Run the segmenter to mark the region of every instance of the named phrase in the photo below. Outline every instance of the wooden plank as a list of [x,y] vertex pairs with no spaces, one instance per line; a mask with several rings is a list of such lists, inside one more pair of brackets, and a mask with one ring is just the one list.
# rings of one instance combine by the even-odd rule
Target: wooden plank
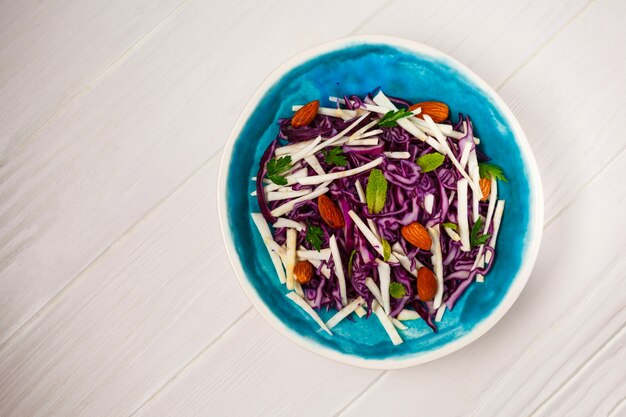
[[[271,3],[256,6],[243,2],[194,2],[158,31],[86,95],[73,102],[37,136],[0,165],[0,280],[2,284],[0,294],[0,345],[146,213],[170,194],[189,176],[221,148],[240,110],[253,90],[275,65],[302,48],[345,35],[380,6],[375,0],[369,0],[355,8],[344,2],[333,5],[333,14],[315,4]],[[227,71],[232,82],[219,82]]]

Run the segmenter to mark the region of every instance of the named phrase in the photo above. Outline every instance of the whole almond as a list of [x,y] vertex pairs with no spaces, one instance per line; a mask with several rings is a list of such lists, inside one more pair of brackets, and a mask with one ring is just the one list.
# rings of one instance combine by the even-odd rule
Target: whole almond
[[442,102],[432,101],[427,101],[414,104],[409,107],[409,112],[421,107],[421,113],[417,115],[417,117],[423,119],[423,115],[426,114],[430,116],[435,123],[439,123],[448,119],[449,112],[449,108],[446,104]]
[[491,190],[491,180],[487,178],[481,178],[479,182],[479,184],[482,194],[481,201],[486,201],[488,198],[490,194]]
[[429,269],[425,267],[421,267],[417,273],[417,290],[419,299],[426,302],[431,300],[434,298],[437,291],[437,287],[438,285],[435,274]]
[[315,118],[317,114],[319,107],[319,100],[315,100],[308,103],[301,108],[296,112],[292,118],[291,123],[291,127],[297,128],[305,126],[311,123]]
[[343,215],[341,211],[338,207],[330,198],[325,195],[320,195],[318,198],[318,209],[321,217],[324,222],[329,226],[336,229],[341,228],[345,226],[345,221]]
[[314,269],[312,264],[307,261],[300,261],[296,263],[293,270],[294,278],[301,284],[305,284],[309,282],[313,276]]
[[429,233],[419,222],[414,222],[402,227],[401,232],[404,239],[414,246],[424,250],[430,250],[432,244],[432,240]]

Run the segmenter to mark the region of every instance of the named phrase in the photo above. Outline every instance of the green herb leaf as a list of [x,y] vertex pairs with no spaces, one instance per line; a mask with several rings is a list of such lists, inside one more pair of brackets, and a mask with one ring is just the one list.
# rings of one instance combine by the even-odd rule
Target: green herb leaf
[[420,156],[416,161],[416,164],[420,166],[422,173],[430,172],[436,169],[444,163],[445,157],[443,154],[436,152]]
[[385,127],[392,127],[397,126],[397,120],[401,119],[406,117],[413,116],[413,113],[407,109],[401,109],[394,111],[390,111],[383,116],[377,124],[378,126]]
[[309,224],[307,226],[306,237],[306,241],[308,242],[319,252],[321,249],[323,233],[322,228],[317,226],[313,226]]
[[483,221],[480,216],[473,226],[471,231],[470,238],[470,245],[473,247],[486,244],[492,234],[480,234],[483,227]]
[[390,283],[389,291],[391,296],[396,299],[400,299],[406,295],[406,290],[405,286],[397,282],[394,282]]
[[341,152],[341,147],[332,147],[334,148],[326,149],[323,152],[324,158],[326,163],[331,165],[342,166],[347,166],[347,160],[345,156]]
[[446,223],[442,223],[442,226],[446,228],[452,229],[452,230],[456,231],[458,230],[458,226],[456,224],[448,222],[444,222]]
[[278,185],[286,185],[287,181],[285,177],[279,174],[284,172],[290,168],[292,159],[290,155],[279,158],[280,159],[272,158],[267,164],[267,177],[273,182]]
[[494,178],[497,180],[501,180],[505,182],[508,182],[507,178],[506,178],[502,169],[498,166],[493,164],[487,163],[479,163],[479,174],[481,178]]
[[352,273],[354,258],[356,254],[356,250],[353,250],[350,255],[348,265],[348,276],[351,277],[352,277]]
[[385,262],[389,260],[391,253],[391,247],[388,241],[384,239],[382,239],[383,253],[383,259]]
[[366,198],[368,209],[371,214],[376,214],[382,211],[385,205],[388,183],[381,170],[373,169],[370,173],[366,190]]

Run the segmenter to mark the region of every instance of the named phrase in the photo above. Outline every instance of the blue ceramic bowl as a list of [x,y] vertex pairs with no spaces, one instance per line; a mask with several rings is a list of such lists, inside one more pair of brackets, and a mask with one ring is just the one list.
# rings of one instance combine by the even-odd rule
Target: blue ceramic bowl
[[[441,52],[411,41],[387,37],[365,36],[344,39],[325,44],[300,54],[278,67],[265,81],[251,99],[234,127],[223,155],[219,183],[219,205],[221,225],[229,257],[241,284],[251,301],[268,322],[293,341],[316,353],[346,363],[364,367],[388,369],[405,367],[427,362],[455,351],[480,337],[503,316],[517,298],[526,283],[538,252],[543,222],[543,204],[541,182],[535,161],[519,123],[497,94],[486,83],[464,66]],[[452,311],[447,311],[436,335],[420,320],[408,322],[409,330],[400,332],[405,343],[394,347],[377,319],[345,320],[333,329],[334,336],[327,335],[298,307],[284,296],[287,291],[279,282],[265,247],[250,217],[250,213],[259,211],[256,199],[250,196],[255,184],[249,179],[257,174],[259,157],[277,134],[277,119],[292,115],[291,106],[317,99],[328,106],[327,97],[354,94],[361,96],[379,86],[389,95],[402,97],[416,102],[433,99],[447,102],[453,115],[461,112],[471,117],[482,147],[495,163],[503,167],[509,180],[500,187],[499,196],[507,201],[500,232],[495,264],[483,283],[472,284]],[[323,319],[329,318],[333,312],[321,313]]]

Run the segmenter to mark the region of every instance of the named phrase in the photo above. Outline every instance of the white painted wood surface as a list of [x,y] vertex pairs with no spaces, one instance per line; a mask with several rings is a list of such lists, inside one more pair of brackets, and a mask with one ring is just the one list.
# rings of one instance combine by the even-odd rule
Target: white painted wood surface
[[[623,219],[626,208],[626,138],[621,125],[626,115],[626,24],[626,3],[620,0],[484,1],[477,2],[353,1],[338,2],[240,1],[225,2],[188,0],[94,2],[73,0],[43,3],[29,1],[0,3],[0,416],[144,416],[321,415],[552,416],[626,416],[626,223]],[[288,342],[263,322],[242,293],[225,258],[217,223],[215,201],[217,165],[222,146],[239,112],[258,84],[278,63],[301,50],[327,40],[358,33],[390,34],[418,40],[454,55],[498,89],[524,127],[540,165],[545,189],[546,219],[544,240],[537,265],[524,293],[503,320],[483,338],[449,357],[415,368],[391,372],[356,369],[320,358]]]

